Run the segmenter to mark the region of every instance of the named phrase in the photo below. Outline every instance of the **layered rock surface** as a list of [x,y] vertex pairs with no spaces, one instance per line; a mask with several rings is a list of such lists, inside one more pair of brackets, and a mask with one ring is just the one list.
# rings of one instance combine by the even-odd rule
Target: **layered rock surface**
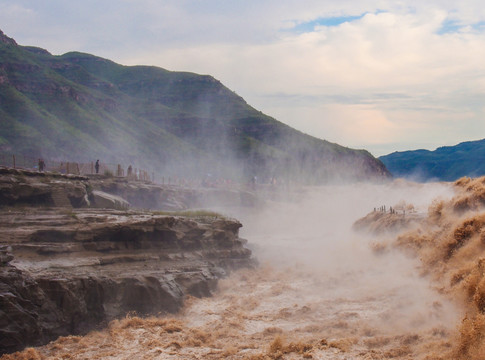
[[0,167],[0,206],[32,206],[81,207],[89,205],[88,194],[88,178],[82,176],[68,175],[64,175],[53,173],[40,173],[35,171],[15,169]]
[[[152,209],[172,211],[183,210],[208,206],[255,206],[260,200],[251,192],[237,189],[205,188],[189,188],[138,181],[131,181],[126,178],[99,176],[87,176],[65,175],[54,173],[41,173],[34,171],[0,167],[0,206],[41,206],[70,207],[78,208],[83,207],[106,207],[120,209],[131,207],[142,209]],[[117,195],[123,199],[116,199]]]
[[[84,333],[132,311],[141,314],[177,311],[181,307],[185,296],[209,296],[219,279],[232,269],[253,264],[250,251],[244,247],[245,241],[237,236],[241,225],[238,221],[210,215],[183,217],[145,211],[57,207],[52,199],[52,180],[41,182],[29,177],[30,186],[23,186],[13,176],[10,187],[24,189],[24,194],[18,190],[6,191],[9,183],[3,175],[1,180],[2,194],[2,205],[11,204],[0,208],[0,353],[12,352],[25,346],[42,344],[62,335]],[[83,199],[90,187],[84,178],[68,179],[64,177],[54,181],[72,204],[72,199]],[[26,206],[20,199],[39,199],[37,207]],[[13,193],[17,193],[17,201],[7,202]]]

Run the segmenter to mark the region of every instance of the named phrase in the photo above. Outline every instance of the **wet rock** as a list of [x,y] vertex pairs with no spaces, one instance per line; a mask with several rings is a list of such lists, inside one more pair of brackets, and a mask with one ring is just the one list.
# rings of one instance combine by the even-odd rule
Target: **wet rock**
[[130,206],[129,202],[122,198],[118,196],[110,194],[100,191],[92,191],[91,195],[92,203],[92,207],[113,209],[122,210],[128,209]]
[[185,295],[209,296],[217,284],[217,280],[234,268],[252,265],[251,252],[244,247],[244,240],[239,238],[238,232],[241,225],[238,221],[211,217],[188,218],[143,212],[100,209],[84,209],[25,208],[0,212],[0,263],[0,353],[16,351],[28,345],[41,345],[61,335],[81,334],[133,311],[141,315],[177,311],[182,306]]
[[14,256],[10,253],[11,249],[12,248],[8,247],[2,246],[4,247],[0,247],[0,266],[4,266],[8,264],[9,262],[13,260]]

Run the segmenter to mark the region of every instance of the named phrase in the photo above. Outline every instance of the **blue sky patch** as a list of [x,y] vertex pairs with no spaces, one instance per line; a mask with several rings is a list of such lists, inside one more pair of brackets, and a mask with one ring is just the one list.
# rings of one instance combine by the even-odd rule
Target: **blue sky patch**
[[477,23],[472,25],[472,28],[477,31],[484,31],[485,29],[485,21],[481,21]]
[[319,18],[308,22],[299,23],[294,27],[290,30],[300,33],[313,32],[317,26],[324,26],[331,27],[340,25],[347,22],[350,22],[361,19],[366,13],[360,15],[354,16],[332,17]]
[[442,24],[441,28],[436,32],[441,35],[443,34],[454,33],[459,31],[462,26],[458,21],[449,19],[446,19]]
[[458,32],[463,28],[469,26],[470,26],[472,30],[479,32],[481,32],[485,31],[485,21],[481,21],[473,24],[464,24],[457,21],[456,20],[446,19],[442,24],[441,28],[436,32],[440,35],[454,33]]
[[[301,22],[294,26],[291,30],[298,33],[302,33],[311,32],[315,31],[315,28],[319,26],[333,27],[338,26],[344,23],[351,22],[362,19],[368,12],[359,15],[351,16],[327,17],[320,17],[314,20],[306,22]],[[385,10],[378,10],[373,13],[378,14],[386,12]]]

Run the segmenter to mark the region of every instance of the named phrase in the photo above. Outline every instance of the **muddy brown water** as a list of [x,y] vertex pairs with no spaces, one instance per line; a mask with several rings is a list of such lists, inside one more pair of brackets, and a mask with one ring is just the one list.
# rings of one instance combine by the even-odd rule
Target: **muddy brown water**
[[229,215],[239,218],[244,225],[241,236],[247,239],[260,264],[258,268],[241,270],[220,281],[218,289],[210,298],[188,298],[182,313],[141,319],[135,315],[110,323],[108,328],[82,336],[63,337],[45,346],[5,356],[1,359],[302,359],[447,359],[457,337],[457,326],[464,314],[458,303],[442,292],[430,277],[423,276],[418,259],[410,257],[397,249],[378,253],[372,251],[373,236],[352,232],[351,227],[353,222],[381,204],[391,206],[403,201],[413,204],[416,210],[424,213],[434,197],[449,198],[452,194],[449,186],[441,184],[425,185],[395,183],[391,185],[338,186],[307,190],[298,201],[273,203],[258,212],[227,209]]

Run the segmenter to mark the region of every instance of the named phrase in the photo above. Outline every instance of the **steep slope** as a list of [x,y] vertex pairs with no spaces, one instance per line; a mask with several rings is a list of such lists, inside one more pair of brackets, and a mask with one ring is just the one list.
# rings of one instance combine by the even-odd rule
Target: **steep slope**
[[396,152],[379,158],[386,166],[392,174],[398,177],[411,177],[423,181],[432,180],[453,181],[464,176],[474,177],[485,175],[485,139],[476,141],[464,142],[454,146],[441,147],[433,151],[423,150]]
[[350,149],[309,136],[293,129],[251,107],[239,96],[211,76],[182,72],[173,72],[150,66],[124,66],[92,55],[74,52],[55,57],[43,49],[20,45],[0,32],[0,151],[41,155],[48,158],[90,161],[95,158],[101,158],[106,162],[135,163],[158,173],[200,177],[208,173],[244,181],[255,175],[264,181],[274,177],[288,181],[298,181],[308,183],[347,180],[382,179],[390,176],[383,164],[366,151]]

